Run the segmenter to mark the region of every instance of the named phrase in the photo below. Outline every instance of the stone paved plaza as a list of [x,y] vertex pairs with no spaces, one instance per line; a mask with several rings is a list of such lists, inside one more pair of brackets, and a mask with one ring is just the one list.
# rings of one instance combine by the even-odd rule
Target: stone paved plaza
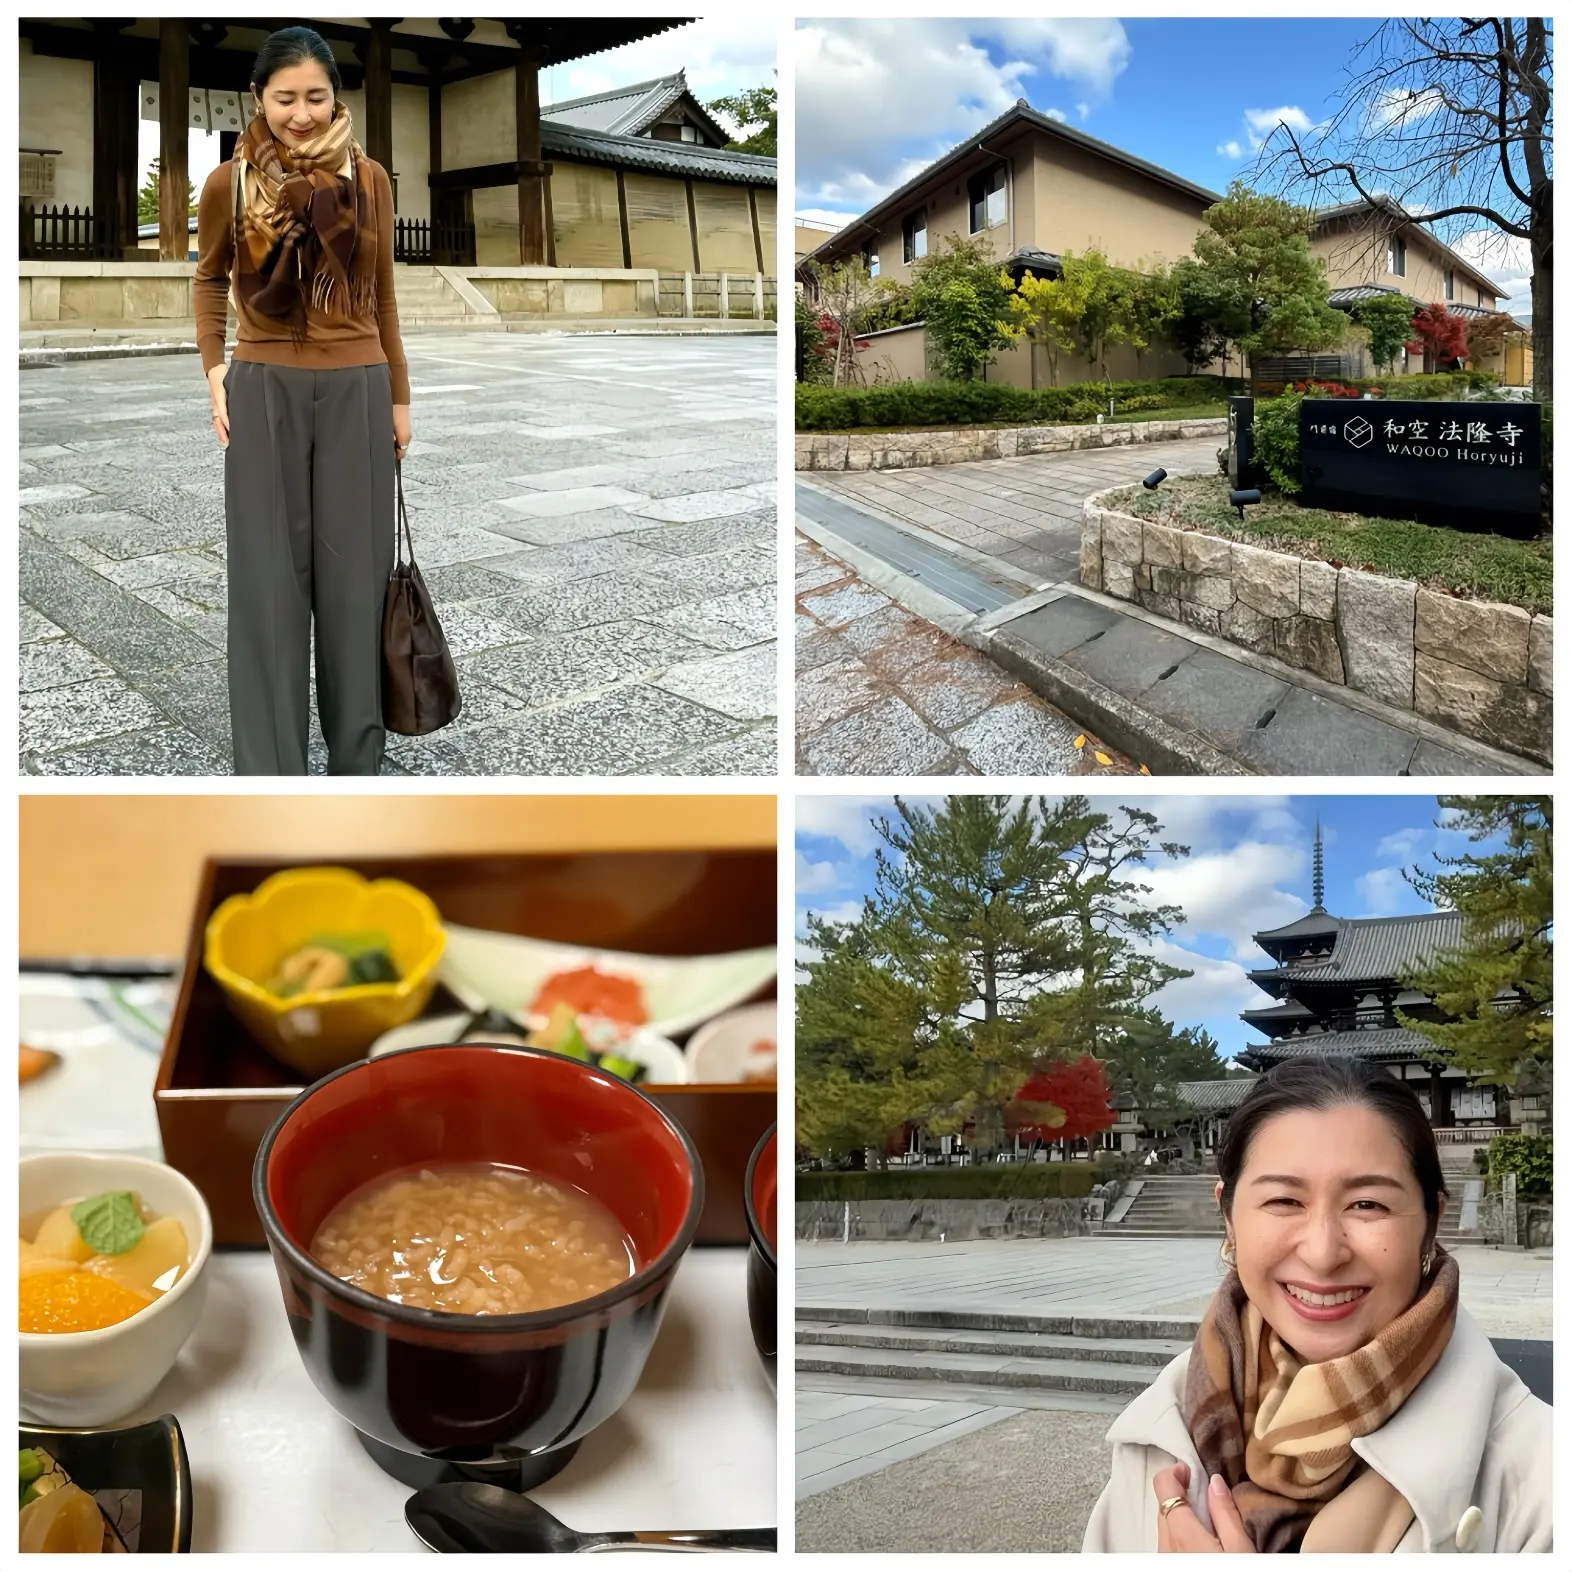
[[[1102,1238],[967,1241],[944,1245],[925,1243],[796,1243],[796,1300],[806,1306],[1012,1311],[1049,1315],[1123,1315],[1186,1318],[1200,1316],[1222,1275],[1215,1239],[1117,1240]],[[1461,1301],[1492,1337],[1549,1338],[1552,1334],[1552,1262],[1550,1250],[1510,1251],[1463,1244],[1454,1251],[1461,1271]]]
[[1097,739],[985,657],[899,605],[822,547],[799,535],[796,545],[796,748],[798,775],[976,774],[981,776],[1137,774],[1137,765]]
[[[403,469],[416,553],[458,665],[465,708],[456,724],[426,739],[390,738],[385,772],[431,775],[772,774],[776,767],[775,338],[412,332],[405,338],[413,387],[413,441]],[[88,361],[25,369],[20,376],[20,745],[25,772],[58,775],[211,775],[231,771],[225,654],[226,598],[222,455],[209,426],[207,393],[196,357],[187,354]],[[325,770],[325,752],[313,721],[313,769]]]

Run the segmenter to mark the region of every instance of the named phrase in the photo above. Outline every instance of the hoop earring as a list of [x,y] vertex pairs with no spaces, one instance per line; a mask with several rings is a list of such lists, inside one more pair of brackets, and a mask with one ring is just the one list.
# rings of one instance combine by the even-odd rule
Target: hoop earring
[[1236,1267],[1236,1247],[1231,1239],[1226,1238],[1219,1248],[1219,1257],[1223,1263],[1231,1268]]
[[1433,1270],[1435,1258],[1435,1247],[1433,1244],[1422,1260],[1422,1277],[1429,1277]]

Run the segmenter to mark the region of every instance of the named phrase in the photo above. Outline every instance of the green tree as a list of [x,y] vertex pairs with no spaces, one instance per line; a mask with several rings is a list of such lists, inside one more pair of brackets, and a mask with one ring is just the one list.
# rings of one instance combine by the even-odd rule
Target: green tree
[[1218,324],[1223,313],[1213,277],[1191,257],[1184,257],[1174,264],[1170,276],[1176,299],[1177,313],[1168,330],[1169,336],[1184,357],[1192,374],[1204,370],[1218,359],[1226,360],[1230,342]]
[[[151,162],[145,183],[139,190],[137,200],[138,224],[158,223],[159,219],[159,199],[160,161],[156,156]],[[188,217],[195,217],[197,212],[195,185],[188,179],[187,189]]]
[[945,379],[968,382],[982,375],[995,352],[1012,342],[1008,328],[1009,298],[996,263],[989,257],[986,239],[966,240],[951,234],[912,268],[912,306],[926,325],[929,348]]
[[1342,314],[1326,304],[1327,287],[1324,263],[1309,251],[1314,215],[1281,199],[1255,192],[1236,179],[1224,198],[1206,211],[1194,247],[1196,261],[1207,276],[1216,327],[1244,352],[1284,353],[1329,348],[1340,342],[1346,326]]
[[820,311],[820,327],[828,347],[831,371],[829,380],[835,387],[862,381],[862,369],[856,359],[856,341],[869,308],[877,298],[876,286],[859,256],[830,265],[812,263],[807,265]]
[[1377,367],[1383,370],[1389,369],[1402,348],[1414,335],[1413,320],[1415,308],[1412,301],[1403,294],[1380,294],[1359,302],[1352,309],[1352,317],[1368,334],[1371,357]]
[[1150,942],[1183,919],[1177,909],[1148,903],[1149,890],[1131,875],[1150,854],[1161,828],[1149,812],[1121,807],[1117,816],[1093,812],[1083,797],[1058,801],[960,796],[933,810],[896,801],[896,817],[875,823],[884,846],[877,856],[875,890],[854,922],[835,924],[809,918],[807,944],[813,952],[797,994],[799,1123],[808,1145],[829,1150],[836,1134],[875,1149],[904,1122],[920,1122],[936,1133],[956,1133],[970,1120],[979,1153],[994,1151],[1003,1137],[1003,1110],[1031,1074],[1048,1064],[1097,1052],[1145,997],[1184,972],[1154,959]]
[[1143,373],[1142,357],[1154,340],[1167,339],[1171,342],[1171,329],[1180,316],[1181,306],[1179,291],[1171,270],[1161,261],[1142,265],[1130,275],[1127,309],[1128,341],[1136,355],[1138,377]]
[[1226,1079],[1228,1067],[1221,1059],[1217,1042],[1203,1027],[1176,1029],[1155,1007],[1146,1007],[1133,1012],[1114,1037],[1106,1052],[1105,1070],[1111,1091],[1133,1094],[1146,1121],[1156,1129],[1171,1129],[1182,1111],[1175,1090],[1181,1082]]
[[1101,250],[1091,248],[1079,255],[1067,252],[1061,256],[1062,278],[1083,303],[1077,326],[1078,342],[1090,368],[1101,369],[1106,380],[1106,351],[1112,345],[1131,341],[1133,330],[1133,277],[1127,270],[1113,266]]
[[1000,281],[1010,292],[1005,330],[1014,341],[1024,337],[1032,344],[1043,347],[1048,366],[1050,386],[1057,386],[1060,353],[1075,348],[1078,341],[1078,327],[1084,304],[1081,294],[1062,278],[1048,278],[1025,272],[1018,282],[1011,281],[1008,274],[1001,271]]
[[1478,1082],[1512,1088],[1525,1074],[1538,1077],[1550,1070],[1552,1055],[1553,810],[1550,797],[1449,797],[1438,799],[1450,817],[1441,823],[1466,831],[1473,843],[1502,838],[1504,850],[1437,858],[1437,870],[1412,870],[1410,881],[1426,901],[1462,914],[1462,937],[1459,947],[1405,973],[1403,984],[1429,995],[1449,1020],[1440,1023],[1399,1015],[1404,1025],[1434,1042],[1444,1062],[1469,1074]]
[[711,111],[725,115],[745,133],[749,127],[758,127],[750,133],[726,144],[728,149],[773,158],[777,156],[777,91],[773,87],[761,86],[717,98],[705,106]]

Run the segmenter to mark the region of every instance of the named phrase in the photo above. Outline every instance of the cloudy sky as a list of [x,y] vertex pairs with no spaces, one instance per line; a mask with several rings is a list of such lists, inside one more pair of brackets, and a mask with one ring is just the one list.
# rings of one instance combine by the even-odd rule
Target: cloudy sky
[[[1372,19],[1014,19],[808,20],[796,32],[797,208],[799,215],[837,225],[858,214],[1024,97],[1034,108],[1218,192],[1253,163],[1263,137],[1281,120],[1303,132],[1329,116],[1352,51],[1378,24]],[[1525,315],[1529,309],[1527,242],[1507,241],[1492,229],[1447,236],[1458,251],[1508,290],[1504,309]]]
[[[1454,855],[1474,847],[1464,834],[1436,827],[1443,814],[1434,798],[1390,796],[1234,797],[1215,796],[1141,797],[1138,802],[1158,816],[1164,838],[1191,847],[1184,861],[1157,856],[1142,874],[1157,901],[1181,906],[1186,922],[1157,947],[1162,958],[1195,974],[1162,990],[1153,1000],[1177,1026],[1205,1025],[1229,1056],[1258,1037],[1237,1018],[1240,1011],[1272,1002],[1248,981],[1247,971],[1270,963],[1252,941],[1252,934],[1289,923],[1310,909],[1312,828],[1319,814],[1326,847],[1327,909],[1342,917],[1384,916],[1429,910],[1403,878],[1404,868],[1435,866],[1431,854]],[[812,796],[797,798],[796,921],[800,939],[808,912],[834,920],[851,920],[873,887],[874,819],[894,812],[890,798]],[[1118,802],[1094,797],[1093,807],[1110,812]]]
[[[757,86],[776,86],[777,22],[771,14],[761,12],[722,19],[700,20],[641,41],[544,70],[541,75],[542,104],[571,99],[685,70],[690,87],[702,103]],[[198,190],[218,161],[219,137],[194,130],[189,139],[190,177]],[[159,152],[159,128],[156,121],[141,121],[139,135],[139,187],[145,182],[147,170]]]

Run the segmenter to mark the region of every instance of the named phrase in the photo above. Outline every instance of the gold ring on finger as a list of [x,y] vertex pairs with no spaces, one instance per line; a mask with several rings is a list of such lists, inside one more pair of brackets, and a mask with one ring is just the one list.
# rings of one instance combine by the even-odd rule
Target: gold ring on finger
[[1181,1496],[1175,1496],[1159,1502],[1159,1513],[1165,1519],[1174,1508],[1185,1504],[1185,1498]]

